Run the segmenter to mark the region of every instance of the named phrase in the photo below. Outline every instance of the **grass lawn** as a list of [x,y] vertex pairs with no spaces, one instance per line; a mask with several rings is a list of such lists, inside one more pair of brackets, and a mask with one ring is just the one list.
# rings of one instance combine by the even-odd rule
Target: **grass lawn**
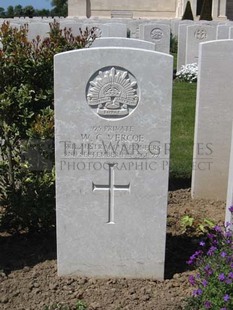
[[178,180],[176,179],[190,180],[192,171],[193,144],[194,134],[195,109],[196,97],[196,85],[194,82],[193,84],[181,82],[173,82],[173,91],[172,114],[171,135],[170,176],[170,180]]

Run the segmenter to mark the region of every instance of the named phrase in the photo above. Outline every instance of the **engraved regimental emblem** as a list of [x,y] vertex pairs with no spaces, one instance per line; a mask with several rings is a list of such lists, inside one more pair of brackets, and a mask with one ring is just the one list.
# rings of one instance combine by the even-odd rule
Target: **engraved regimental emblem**
[[152,28],[150,35],[153,40],[161,40],[163,36],[163,31],[159,28],[154,28],[153,30]]
[[124,117],[128,115],[135,109],[137,105],[139,100],[138,93],[138,89],[137,82],[133,75],[124,69],[117,67],[110,67],[102,69],[97,73],[92,76],[88,82],[86,95],[89,106],[93,109],[95,113],[102,117],[112,119],[118,119]]
[[196,39],[201,40],[203,40],[207,38],[207,33],[205,29],[200,29],[202,28],[196,30],[194,35]]

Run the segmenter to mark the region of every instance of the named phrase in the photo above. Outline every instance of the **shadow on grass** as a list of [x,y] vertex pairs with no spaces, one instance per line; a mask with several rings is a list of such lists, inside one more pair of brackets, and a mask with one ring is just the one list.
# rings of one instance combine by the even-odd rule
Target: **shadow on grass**
[[166,239],[166,248],[165,271],[165,279],[170,279],[177,273],[181,273],[190,270],[190,266],[188,266],[186,262],[187,262],[190,256],[197,250],[198,240],[198,239],[191,237],[186,236],[184,235],[172,236],[171,234],[167,234]]
[[0,268],[4,273],[9,274],[11,271],[21,269],[27,266],[31,267],[41,262],[48,260],[56,259],[56,239],[55,230],[47,233],[29,235],[25,233],[14,235],[0,234]]

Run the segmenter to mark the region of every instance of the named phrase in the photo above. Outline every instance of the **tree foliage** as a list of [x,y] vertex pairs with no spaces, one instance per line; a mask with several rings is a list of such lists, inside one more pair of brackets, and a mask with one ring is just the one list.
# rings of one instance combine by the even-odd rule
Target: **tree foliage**
[[38,16],[43,16],[41,17],[48,16],[62,16],[66,17],[68,13],[68,1],[66,0],[51,0],[51,5],[53,6],[52,10],[44,9],[39,10],[34,8],[32,5],[30,5],[23,7],[20,5],[16,5],[14,8],[11,4],[6,10],[4,8],[0,7],[0,18],[9,18],[25,16],[29,17]]
[[190,1],[188,1],[186,5],[186,7],[183,15],[182,20],[194,20],[194,19],[191,6]]
[[65,18],[68,14],[68,1],[66,0],[52,0],[51,3],[54,8],[51,10],[53,11],[51,11],[54,16],[65,16]]
[[212,0],[204,0],[204,1],[201,12],[200,16],[200,20],[204,20],[211,21],[212,19]]

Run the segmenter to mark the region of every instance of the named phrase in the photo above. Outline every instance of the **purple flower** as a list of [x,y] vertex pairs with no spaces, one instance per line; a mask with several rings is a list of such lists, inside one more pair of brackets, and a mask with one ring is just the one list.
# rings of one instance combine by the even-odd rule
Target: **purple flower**
[[226,296],[225,294],[223,298],[225,302],[229,301],[230,297],[227,293]]
[[199,251],[196,251],[189,259],[186,263],[189,265],[190,265],[194,264],[199,255],[201,255],[203,253],[200,249]]
[[233,212],[233,206],[231,206],[227,209],[231,212]]
[[214,228],[215,231],[217,232],[221,232],[222,230],[222,228],[218,225],[217,224]]
[[193,291],[193,296],[198,296],[202,295],[202,291],[199,287],[199,289]]
[[232,284],[232,279],[227,279],[226,278],[225,283],[229,285]]
[[221,254],[221,257],[225,258],[227,255],[227,253],[223,251]]
[[196,284],[196,280],[194,276],[192,275],[190,275],[189,278],[189,282],[191,285],[195,285]]
[[228,277],[232,279],[233,279],[233,272],[229,272]]
[[210,309],[211,307],[211,302],[207,301],[206,302],[205,300],[204,305],[206,309]]
[[218,277],[218,278],[220,281],[224,281],[225,277],[224,273],[221,273]]
[[227,308],[223,307],[225,308],[221,308],[220,310],[227,310]]
[[207,286],[208,282],[208,281],[204,279],[202,282],[202,284],[205,288]]
[[204,245],[205,247],[205,242],[203,241],[202,241],[198,244],[203,247]]
[[210,233],[206,236],[208,236],[208,238],[212,240],[212,238],[213,240],[215,236],[212,234]]
[[215,246],[211,246],[207,253],[208,256],[214,255],[213,254],[217,249]]
[[227,238],[231,238],[232,236],[232,232],[228,230],[225,234],[225,235]]
[[207,275],[212,275],[213,273],[213,271],[211,267],[209,266],[211,265],[207,265],[204,267],[204,271],[205,271]]

